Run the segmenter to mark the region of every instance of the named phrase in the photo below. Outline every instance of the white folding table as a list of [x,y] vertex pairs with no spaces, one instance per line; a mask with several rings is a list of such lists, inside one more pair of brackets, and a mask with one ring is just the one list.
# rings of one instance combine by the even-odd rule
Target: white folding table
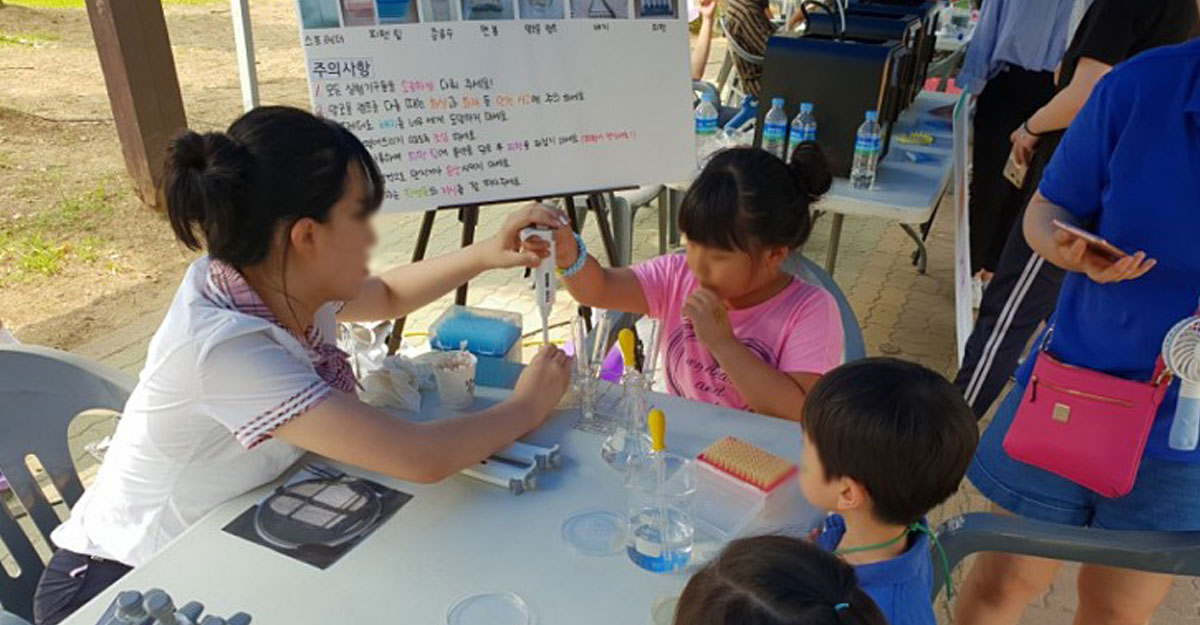
[[[225,503],[66,621],[66,625],[93,625],[120,590],[162,588],[181,602],[194,599],[206,604],[209,613],[225,616],[244,610],[261,624],[398,623],[428,625],[445,624],[447,608],[461,597],[484,592],[514,592],[524,599],[541,624],[602,625],[640,625],[647,622],[655,599],[680,593],[688,574],[655,574],[638,569],[624,554],[599,558],[577,555],[561,539],[561,526],[572,514],[586,509],[625,510],[625,492],[619,475],[599,458],[602,436],[572,428],[579,411],[563,411],[525,440],[539,444],[560,443],[566,459],[565,467],[539,477],[539,490],[515,496],[502,489],[459,475],[435,485],[418,485],[370,474],[372,478],[415,497],[342,559],[323,571],[221,531],[224,526],[271,491],[279,481]],[[802,435],[798,424],[656,394],[651,401],[667,413],[669,447],[682,454],[694,455],[720,436],[732,434],[786,457],[799,458]],[[819,517],[793,487],[772,502],[751,531],[785,530],[800,534]],[[408,418],[426,420],[452,414],[437,403],[436,393],[425,393],[423,411]],[[475,409],[500,400],[510,391],[480,386]],[[350,473],[366,473],[341,466]]]

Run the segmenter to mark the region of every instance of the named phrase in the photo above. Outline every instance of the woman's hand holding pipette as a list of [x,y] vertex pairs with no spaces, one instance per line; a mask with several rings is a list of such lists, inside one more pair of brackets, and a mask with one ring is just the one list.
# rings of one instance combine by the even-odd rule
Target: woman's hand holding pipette
[[522,229],[532,226],[538,226],[555,230],[565,230],[570,233],[569,220],[563,211],[543,204],[529,204],[509,215],[496,236],[482,243],[485,263],[491,268],[523,267],[536,267],[548,253],[549,247],[541,248],[536,244],[531,245],[526,241],[522,241],[520,235]]
[[[570,226],[570,221],[562,211],[539,204],[531,204],[525,208],[531,210],[546,209],[562,216],[562,224],[549,226],[553,230],[554,238],[555,265],[559,269],[564,269],[574,263],[578,256],[579,250],[574,238],[574,233]],[[522,252],[535,254],[541,259],[547,258],[552,249],[549,241],[534,237],[527,237],[522,240]]]
[[523,250],[519,235],[523,228],[534,225],[570,232],[569,223],[565,214],[551,207],[533,204],[511,213],[496,236],[438,257],[390,269],[379,275],[366,277],[358,297],[348,302],[338,316],[339,322],[380,321],[404,316],[432,302],[488,269],[515,267],[536,267],[544,256],[530,250]]

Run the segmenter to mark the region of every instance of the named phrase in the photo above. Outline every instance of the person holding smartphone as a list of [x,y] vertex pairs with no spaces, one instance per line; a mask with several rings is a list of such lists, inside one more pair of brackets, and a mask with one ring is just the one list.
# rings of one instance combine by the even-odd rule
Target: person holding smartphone
[[[1058,146],[1023,217],[1023,233],[1032,251],[1066,275],[1057,303],[1049,352],[1062,363],[1131,380],[1150,381],[1165,333],[1177,322],[1195,313],[1200,295],[1200,246],[1195,245],[1200,226],[1200,90],[1200,39],[1154,50],[1122,64],[1102,79]],[[1179,387],[1174,383],[1158,411],[1130,494],[1110,499],[1062,477],[1011,458],[1002,445],[1028,385],[1035,358],[1030,358],[1017,374],[1015,384],[983,435],[967,477],[997,510],[1040,521],[1113,530],[1200,531],[1200,450],[1180,451],[1169,448],[1169,431]],[[1061,564],[1057,561],[998,553],[980,554],[967,577],[956,607],[957,625],[1015,625],[1029,602],[1046,590]],[[1172,576],[1085,564],[1079,571],[1077,625],[1112,625],[1148,622],[1172,585]],[[1109,250],[1097,237],[1120,250]]]
[[[1021,207],[1027,205],[1038,187],[1042,172],[1067,128],[1088,99],[1098,81],[1121,62],[1151,48],[1182,42],[1198,32],[1197,0],[1095,0],[1084,15],[1058,68],[1057,94],[1021,124],[1011,135],[1011,159],[1027,168],[1023,183]],[[1059,268],[1042,260],[1026,243],[1020,228],[1010,228],[991,282],[984,292],[976,324],[969,339],[955,383],[981,419],[1005,387],[1037,328],[1051,315],[1064,274]]]

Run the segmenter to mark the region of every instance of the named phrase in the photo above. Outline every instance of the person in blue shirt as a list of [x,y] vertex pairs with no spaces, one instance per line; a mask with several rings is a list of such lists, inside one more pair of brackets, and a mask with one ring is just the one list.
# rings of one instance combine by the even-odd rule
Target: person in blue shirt
[[[1010,135],[1000,140],[1003,154],[990,153],[997,161],[979,160],[980,150],[989,140],[979,132],[980,117],[990,106],[981,95],[977,105],[970,213],[971,254],[976,255],[979,237],[989,238],[988,230],[978,231],[976,208],[981,191],[987,195],[980,201],[985,208],[989,202],[1014,201],[1010,215],[1016,225],[1040,183],[1042,171],[1055,151],[1063,133],[1090,96],[1097,82],[1117,64],[1155,47],[1180,43],[1197,33],[1198,21],[1196,0],[1087,0],[1089,4],[1055,73],[1055,93],[1044,105],[1020,117]],[[1065,272],[1043,261],[1026,244],[1021,227],[1008,227],[994,240],[1000,244],[990,280],[979,301],[979,313],[967,343],[955,382],[981,420],[989,412],[997,398],[1001,396],[1038,328],[1052,313]],[[1027,168],[1018,189],[1006,181],[992,180],[1004,192],[986,190],[988,171],[1003,179],[998,169],[1009,159]],[[1003,106],[1005,116],[1017,108]]]
[[[1166,332],[1177,322],[1195,313],[1200,295],[1200,53],[1200,40],[1146,52],[1113,69],[1100,83],[1063,138],[1026,213],[1023,232],[1033,250],[1067,272],[1053,317],[1054,339],[1048,351],[1064,363],[1139,381],[1149,381]],[[1179,386],[1174,383],[1155,420],[1132,492],[1120,498],[1106,498],[1058,476],[1012,459],[1003,449],[1003,441],[1019,405],[1033,365],[1031,358],[1018,373],[1017,381],[984,434],[968,476],[972,483],[1001,510],[1036,520],[1117,530],[1200,531],[1200,450],[1183,452],[1170,449],[1167,440]],[[957,625],[1016,624],[1027,603],[1046,589],[1060,566],[1056,561],[1001,554],[983,554],[973,565],[958,603]],[[1080,570],[1076,625],[1110,625],[1148,622],[1173,582],[1170,576],[1087,565]],[[1090,230],[1131,254],[1115,262],[1091,251],[1083,241],[1057,230],[1051,222],[1056,219]]]
[[741,539],[732,542],[690,579],[678,601],[673,620],[674,625],[888,625],[878,608],[858,585],[854,569],[836,557],[798,538],[768,535]]
[[890,358],[869,358],[846,364],[825,375],[814,387],[805,404],[803,418],[804,441],[799,480],[804,495],[815,507],[831,512],[811,535],[815,544],[838,555],[855,568],[861,586],[882,611],[891,625],[937,625],[931,602],[933,564],[926,514],[957,491],[977,446],[978,434],[975,418],[965,400],[948,380],[921,365]]

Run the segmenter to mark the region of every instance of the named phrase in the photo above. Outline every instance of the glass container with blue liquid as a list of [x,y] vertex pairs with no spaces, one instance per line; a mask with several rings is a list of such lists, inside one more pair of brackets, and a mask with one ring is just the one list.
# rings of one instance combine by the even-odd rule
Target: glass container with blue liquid
[[665,417],[661,410],[652,410],[647,419],[652,441],[650,453],[637,457],[630,467],[629,479],[626,551],[632,561],[641,568],[653,572],[668,573],[683,570],[689,563],[693,548],[694,523],[692,501],[697,488],[691,460],[668,452],[665,447]]

